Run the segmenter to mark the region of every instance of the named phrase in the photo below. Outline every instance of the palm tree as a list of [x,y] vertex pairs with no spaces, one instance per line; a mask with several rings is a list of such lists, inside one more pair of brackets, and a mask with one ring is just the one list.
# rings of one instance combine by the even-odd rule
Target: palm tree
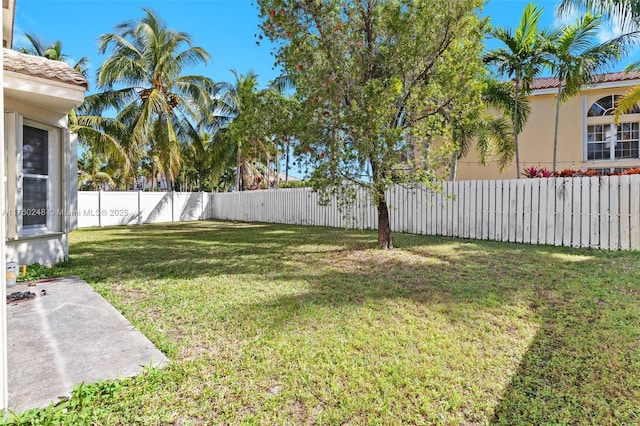
[[550,40],[551,44],[549,49],[551,53],[550,65],[554,75],[558,80],[558,88],[556,104],[554,138],[553,163],[553,171],[556,172],[557,160],[558,134],[560,105],[571,97],[577,94],[585,84],[592,82],[595,78],[598,72],[600,72],[613,61],[619,58],[623,50],[623,46],[620,41],[616,39],[602,44],[594,44],[601,22],[600,17],[587,13],[573,23],[554,33]]
[[[86,96],[82,105],[71,110],[69,114],[69,127],[72,132],[78,135],[78,139],[85,149],[89,149],[95,154],[106,157],[116,162],[123,171],[129,171],[130,163],[126,154],[126,149],[121,142],[126,139],[127,129],[117,120],[92,113],[98,100],[96,95]],[[62,43],[58,40],[52,43],[45,42],[35,34],[24,33],[31,45],[18,49],[23,53],[44,57],[51,60],[67,62],[68,56],[62,52]],[[73,67],[77,71],[87,77],[89,59],[83,56]]]
[[[481,163],[486,164],[491,155],[495,154],[501,171],[507,168],[512,161],[515,153],[514,138],[514,111],[518,111],[518,122],[517,127],[522,128],[528,119],[530,109],[526,98],[519,96],[517,109],[513,107],[516,96],[515,86],[509,82],[500,82],[490,78],[483,81],[482,96],[486,109],[481,111],[477,121],[470,122],[466,125],[460,125],[460,121],[454,120],[453,133],[454,139],[458,144],[458,148],[452,155],[449,180],[455,180],[457,169],[457,162],[468,154],[474,140],[478,154]],[[496,116],[494,111],[498,112],[502,115]]]
[[96,154],[104,156],[112,162],[118,164],[120,169],[125,173],[129,172],[132,166],[127,151],[127,142],[130,138],[129,129],[122,123],[114,118],[92,114],[91,109],[91,104],[97,95],[86,96],[83,104],[71,110],[69,114],[69,129],[74,133],[78,135],[78,140],[85,150],[89,150]]
[[[598,14],[602,14],[618,24],[624,34],[614,39],[627,46],[634,44],[640,36],[640,2],[635,0],[563,0],[558,7],[558,13],[561,17],[574,9],[586,8],[593,11]],[[629,89],[618,103],[615,110],[615,121],[617,122],[622,114],[632,111],[640,101],[640,84]],[[638,70],[640,67],[640,60],[627,66],[625,71]]]
[[97,190],[102,189],[106,186],[115,184],[112,177],[105,168],[106,168],[106,164],[103,158],[99,155],[89,151],[85,151],[82,156],[78,160],[78,188],[81,189]]
[[215,129],[212,131],[201,130],[196,137],[192,139],[190,144],[185,147],[185,157],[188,162],[193,168],[196,174],[199,191],[203,191],[205,182],[208,178],[211,185],[215,186],[217,182],[227,170],[232,170],[235,164],[235,156],[237,148],[226,135],[227,129]]
[[141,161],[140,168],[140,174],[145,180],[141,189],[145,189],[146,181],[150,182],[150,190],[155,191],[157,184],[157,175],[159,168],[159,161],[158,156],[151,152]]
[[262,101],[260,93],[257,88],[258,83],[256,74],[250,71],[245,75],[240,75],[232,69],[235,79],[235,84],[223,83],[221,87],[221,95],[217,100],[216,108],[219,114],[226,117],[229,123],[228,130],[224,135],[232,140],[236,147],[236,167],[235,188],[238,192],[243,188],[245,179],[251,170],[252,160],[256,161],[263,155],[268,159],[268,151],[263,119],[259,120]]
[[500,73],[513,78],[516,90],[513,107],[513,114],[516,166],[516,176],[520,179],[520,164],[518,140],[518,136],[521,131],[518,108],[520,97],[530,92],[530,86],[534,78],[541,73],[546,63],[545,41],[546,32],[539,31],[538,24],[543,10],[535,5],[530,2],[525,8],[518,27],[513,33],[510,28],[494,28],[490,30],[490,34],[506,46],[487,52],[484,58],[485,63],[495,65]]
[[610,18],[619,24],[624,31],[637,29],[638,22],[640,18],[640,2],[633,0],[562,0],[558,7],[557,11],[560,16],[565,15],[576,9],[587,9],[592,11],[598,15],[603,15]]
[[185,67],[206,63],[210,55],[203,49],[193,45],[188,34],[171,30],[148,9],[143,9],[145,16],[138,21],[127,21],[117,26],[115,33],[102,34],[99,38],[99,51],[103,54],[110,50],[110,55],[98,70],[98,86],[103,92],[98,95],[100,104],[105,108],[112,107],[118,112],[116,119],[129,127],[131,163],[137,162],[149,148],[147,142],[151,141],[161,160],[161,166],[171,188],[181,166],[180,149],[180,140],[187,140],[198,133],[193,125],[194,118],[208,112],[215,86],[211,79],[201,76],[182,74]]
[[[30,43],[30,47],[22,47],[18,49],[18,51],[35,56],[44,57],[51,60],[67,62],[69,56],[62,53],[62,43],[59,39],[51,43],[45,42],[36,35],[34,34],[25,32],[25,36]],[[71,66],[77,71],[84,75],[86,79],[88,72],[89,58],[85,56]]]

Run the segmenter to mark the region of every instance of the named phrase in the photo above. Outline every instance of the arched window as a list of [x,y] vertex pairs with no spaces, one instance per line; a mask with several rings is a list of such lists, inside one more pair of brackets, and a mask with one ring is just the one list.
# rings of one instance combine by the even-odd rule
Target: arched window
[[[598,117],[611,116],[611,120],[601,124],[587,124],[587,160],[604,160],[637,159],[640,157],[640,126],[638,122],[629,122],[623,118],[621,123],[617,125],[613,122],[613,116],[616,104],[622,96],[618,95],[607,95],[594,102],[588,110],[587,117]],[[640,113],[640,108],[637,104],[633,110],[626,114],[635,114]]]
[[[607,116],[613,115],[616,106],[619,101],[622,97],[621,95],[609,95],[599,99],[599,100],[592,104],[589,110],[587,115],[588,117]],[[636,113],[640,113],[640,107],[637,105],[635,105],[634,109],[628,113],[632,114]]]

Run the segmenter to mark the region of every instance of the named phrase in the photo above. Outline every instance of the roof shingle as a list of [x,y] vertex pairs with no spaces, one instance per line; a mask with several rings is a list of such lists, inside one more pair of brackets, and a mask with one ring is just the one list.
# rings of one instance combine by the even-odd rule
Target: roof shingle
[[[640,72],[632,71],[627,73],[623,72],[618,72],[601,74],[595,78],[593,84],[616,82],[635,80],[640,80]],[[535,78],[530,88],[533,90],[559,88],[559,82],[557,78],[551,77],[545,78]]]
[[22,74],[61,82],[83,87],[88,90],[89,84],[86,78],[80,73],[64,62],[51,60],[41,57],[24,54],[10,49],[3,48],[4,70],[11,71]]

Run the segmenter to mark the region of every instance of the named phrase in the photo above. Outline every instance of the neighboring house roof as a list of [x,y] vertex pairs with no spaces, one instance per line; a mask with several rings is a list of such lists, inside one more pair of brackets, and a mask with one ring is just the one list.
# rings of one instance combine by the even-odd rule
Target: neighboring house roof
[[[618,72],[602,74],[595,78],[593,84],[611,83],[635,80],[640,80],[640,72],[633,71],[631,72]],[[535,78],[531,87],[532,90],[555,89],[559,88],[559,82],[557,78],[551,77],[546,78]]]
[[[279,172],[278,175],[280,181],[283,182],[284,182],[287,177],[287,175],[283,172]],[[288,179],[288,181],[292,182],[293,181],[301,181],[301,179],[294,177],[289,174]]]
[[26,75],[57,81],[83,87],[88,90],[90,84],[83,75],[64,62],[51,60],[41,57],[24,54],[19,52],[3,48],[4,70]]

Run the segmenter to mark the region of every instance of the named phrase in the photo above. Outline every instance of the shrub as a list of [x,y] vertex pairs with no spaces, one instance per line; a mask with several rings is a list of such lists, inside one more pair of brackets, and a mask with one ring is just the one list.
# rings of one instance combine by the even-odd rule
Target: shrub
[[529,178],[540,178],[559,177],[602,176],[610,176],[631,175],[640,174],[640,167],[633,168],[629,168],[621,172],[601,173],[595,170],[590,169],[586,170],[574,169],[567,168],[556,172],[552,172],[545,168],[538,168],[534,166],[523,169],[523,175]]

